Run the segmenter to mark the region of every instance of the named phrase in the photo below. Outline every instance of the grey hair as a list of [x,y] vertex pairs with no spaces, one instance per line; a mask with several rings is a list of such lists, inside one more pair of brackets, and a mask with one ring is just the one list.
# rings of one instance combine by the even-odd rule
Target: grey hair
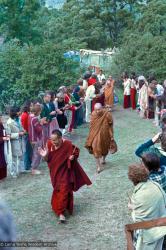
[[60,92],[55,96],[58,98],[64,98],[64,94],[61,92]]
[[[14,242],[16,239],[15,234],[16,236],[15,230],[15,226],[13,221],[13,217],[7,206],[0,200],[0,243],[5,242]],[[12,247],[2,247],[4,246],[0,247],[1,250],[10,250],[14,248]]]

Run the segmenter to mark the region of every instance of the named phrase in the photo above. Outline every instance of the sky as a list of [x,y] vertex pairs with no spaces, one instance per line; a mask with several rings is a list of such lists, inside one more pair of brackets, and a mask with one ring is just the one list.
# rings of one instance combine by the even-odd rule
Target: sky
[[46,0],[46,6],[49,7],[61,8],[65,0]]

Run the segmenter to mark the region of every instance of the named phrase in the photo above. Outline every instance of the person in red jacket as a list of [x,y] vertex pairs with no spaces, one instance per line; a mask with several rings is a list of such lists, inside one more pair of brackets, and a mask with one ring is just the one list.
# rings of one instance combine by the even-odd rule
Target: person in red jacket
[[24,145],[24,156],[23,154],[24,160],[24,166],[26,171],[29,171],[31,169],[32,157],[32,147],[29,140],[28,123],[30,110],[30,106],[32,105],[31,101],[26,101],[28,102],[25,102],[22,108],[22,113],[20,119],[21,119],[21,123],[23,128],[26,132],[23,137]]
[[97,76],[95,73],[92,73],[92,75],[88,80],[88,86],[93,85],[98,81]]

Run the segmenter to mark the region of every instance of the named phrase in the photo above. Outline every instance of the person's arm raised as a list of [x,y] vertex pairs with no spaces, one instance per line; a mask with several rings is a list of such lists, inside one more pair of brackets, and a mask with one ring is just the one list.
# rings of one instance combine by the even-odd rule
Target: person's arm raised
[[46,148],[42,149],[40,146],[38,149],[38,153],[39,153],[41,157],[42,155],[42,157],[46,162],[48,159],[48,149]]

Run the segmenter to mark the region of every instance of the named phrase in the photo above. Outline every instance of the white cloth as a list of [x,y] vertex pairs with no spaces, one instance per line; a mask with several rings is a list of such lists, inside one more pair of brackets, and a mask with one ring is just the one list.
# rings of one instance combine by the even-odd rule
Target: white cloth
[[[22,131],[23,131],[23,129],[20,125],[20,128],[14,119],[9,118],[7,121],[6,133],[10,135],[10,142],[8,142],[9,158],[8,163],[9,161],[9,171],[12,176],[17,176],[19,173],[20,172],[24,170],[23,153],[23,138],[19,136],[19,132]],[[12,160],[12,165],[11,163]]]
[[130,95],[131,81],[131,79],[128,79],[123,82],[124,90],[124,95]]
[[88,86],[88,84],[87,80],[84,79],[83,82],[83,89],[86,90],[87,90]]
[[162,94],[163,96],[164,90],[164,89],[162,85],[158,84],[156,85],[157,91],[157,95],[161,96]]
[[85,103],[86,105],[86,111],[85,116],[85,120],[88,124],[90,122],[91,110],[91,101],[89,98],[88,101],[87,99]]
[[106,79],[104,74],[100,75],[102,74],[99,74],[97,75],[99,82],[102,82],[103,79]]
[[133,79],[131,79],[131,88],[137,89],[135,88],[137,88],[136,81]]
[[86,91],[86,95],[84,101],[85,99],[85,103],[87,100],[92,100],[95,96],[96,98],[95,89],[94,85],[90,85],[87,89]]

